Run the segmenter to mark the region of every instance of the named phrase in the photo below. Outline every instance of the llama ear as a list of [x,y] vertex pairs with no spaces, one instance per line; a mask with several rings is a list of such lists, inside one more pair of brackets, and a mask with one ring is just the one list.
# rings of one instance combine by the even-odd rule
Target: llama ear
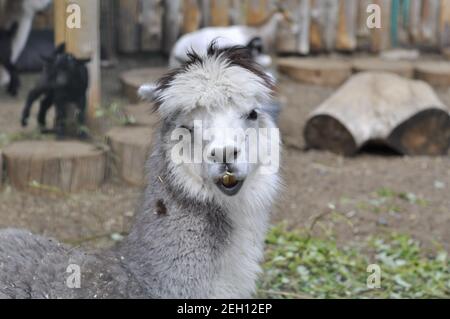
[[141,99],[152,102],[157,98],[157,85],[153,83],[149,83],[141,86],[138,90],[138,94],[141,98]]
[[14,22],[10,27],[8,31],[8,36],[12,38],[13,37],[15,36],[19,27],[19,26],[18,22]]

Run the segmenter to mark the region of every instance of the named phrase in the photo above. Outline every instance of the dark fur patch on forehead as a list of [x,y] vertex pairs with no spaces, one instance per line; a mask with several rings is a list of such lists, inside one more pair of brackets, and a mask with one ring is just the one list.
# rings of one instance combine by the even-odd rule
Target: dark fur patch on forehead
[[[244,46],[234,46],[226,48],[218,49],[214,40],[208,48],[206,58],[213,58],[222,59],[228,61],[229,66],[238,66],[257,75],[270,90],[274,90],[274,85],[271,79],[254,60],[250,49]],[[157,84],[157,91],[161,92],[170,87],[172,82],[177,75],[187,72],[192,65],[202,65],[205,58],[193,51],[187,53],[188,57],[188,61],[180,67],[171,71],[159,80]],[[158,101],[156,101],[156,107],[160,106],[158,105]]]

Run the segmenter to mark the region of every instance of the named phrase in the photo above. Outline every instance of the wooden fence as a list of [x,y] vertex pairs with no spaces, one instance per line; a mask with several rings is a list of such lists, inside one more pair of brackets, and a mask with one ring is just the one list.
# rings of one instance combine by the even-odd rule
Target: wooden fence
[[[262,20],[276,7],[276,3],[281,3],[289,12],[296,24],[296,28],[282,27],[278,33],[277,48],[279,52],[306,54],[311,52],[369,50],[377,52],[393,47],[418,47],[438,50],[450,46],[450,0],[261,0],[101,0],[101,31],[103,48],[110,52],[131,53],[154,51],[169,52],[173,44],[180,35],[207,26],[224,26],[236,24],[256,24]],[[371,4],[378,4],[381,9],[382,29],[368,29],[367,22],[369,15],[366,8]],[[35,25],[40,27],[52,25],[51,13],[46,13],[36,18]]]

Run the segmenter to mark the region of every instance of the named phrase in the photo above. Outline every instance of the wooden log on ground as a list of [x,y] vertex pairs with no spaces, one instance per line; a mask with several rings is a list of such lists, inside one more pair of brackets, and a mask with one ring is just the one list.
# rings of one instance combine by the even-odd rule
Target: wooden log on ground
[[407,61],[393,61],[385,60],[378,58],[360,58],[353,61],[353,70],[356,72],[369,72],[373,71],[380,72],[387,72],[394,73],[403,77],[412,78],[414,75],[414,67],[412,63]]
[[139,186],[143,186],[145,183],[145,163],[150,152],[153,129],[145,126],[126,126],[122,127],[116,127],[107,133],[107,138],[112,154],[112,162],[117,173],[123,180],[132,185]]
[[284,58],[278,60],[278,65],[279,71],[286,74],[295,80],[304,83],[327,86],[337,86],[342,84],[351,76],[352,70],[351,64],[344,60],[340,60],[327,58]]
[[154,83],[160,79],[168,70],[164,66],[159,68],[149,68],[139,69],[128,71],[124,73],[120,76],[120,80],[124,94],[126,95],[130,102],[134,104],[139,102],[140,99],[137,93],[140,86],[146,83]]
[[157,115],[153,111],[153,105],[148,103],[142,103],[138,104],[133,104],[125,106],[124,109],[125,116],[133,120],[136,125],[154,127],[158,123],[159,119]]
[[373,142],[382,143],[402,154],[409,155],[443,155],[447,154],[450,142],[450,116],[448,108],[441,102],[431,87],[423,81],[405,79],[397,75],[386,73],[374,73],[369,72],[356,74],[348,81],[333,95],[319,106],[309,117],[304,132],[306,142],[308,147],[328,150],[345,155],[353,155],[366,144]]
[[416,65],[415,73],[417,78],[423,80],[427,82],[433,86],[440,87],[450,87],[450,62],[438,61],[431,61],[427,62],[423,62]]
[[24,141],[11,144],[4,149],[4,157],[6,168],[10,183],[17,189],[40,194],[41,193],[55,192],[68,193],[99,189],[106,177],[106,152],[92,145],[76,141]]

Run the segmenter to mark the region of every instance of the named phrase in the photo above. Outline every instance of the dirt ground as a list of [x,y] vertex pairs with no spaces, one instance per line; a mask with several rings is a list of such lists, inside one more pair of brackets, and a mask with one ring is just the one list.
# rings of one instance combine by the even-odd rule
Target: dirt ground
[[[280,79],[280,93],[284,106],[280,121],[285,145],[282,168],[285,184],[284,192],[276,205],[272,223],[286,222],[289,228],[313,229],[314,233],[321,236],[335,236],[340,244],[353,244],[370,235],[394,232],[410,234],[431,248],[438,246],[450,251],[450,157],[406,157],[394,155],[386,150],[369,150],[351,158],[345,158],[327,152],[315,151],[304,151],[302,132],[307,114],[331,94],[333,89],[299,84],[285,78]],[[16,191],[6,183],[0,191],[0,228],[11,227],[28,228],[37,233],[55,237],[66,242],[94,247],[102,247],[110,244],[128,229],[141,189],[124,185],[116,180],[109,180],[99,191],[73,195],[40,197]],[[19,99],[11,99],[2,91],[0,95],[0,139],[23,132],[19,122],[24,95],[35,79],[36,75],[25,75],[23,79],[24,85]],[[162,59],[122,59],[116,68],[103,70],[104,104],[115,103],[122,104],[127,103],[121,94],[117,75],[124,69],[162,64]],[[442,100],[450,106],[450,89],[437,91]]]

